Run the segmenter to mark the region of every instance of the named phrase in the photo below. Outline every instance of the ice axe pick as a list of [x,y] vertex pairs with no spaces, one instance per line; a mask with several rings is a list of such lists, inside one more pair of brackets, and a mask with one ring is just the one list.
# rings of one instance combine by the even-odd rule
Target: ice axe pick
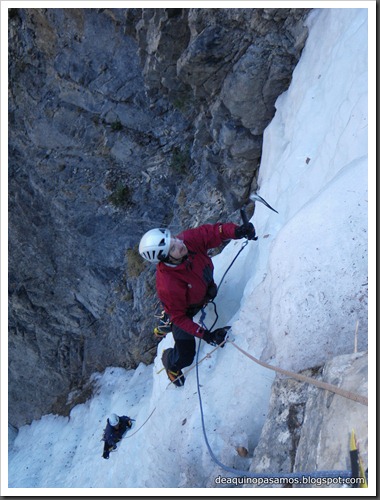
[[258,201],[262,203],[270,209],[275,212],[278,213],[277,210],[276,210],[267,203],[261,196],[256,193],[252,193],[249,198],[250,198],[251,201]]

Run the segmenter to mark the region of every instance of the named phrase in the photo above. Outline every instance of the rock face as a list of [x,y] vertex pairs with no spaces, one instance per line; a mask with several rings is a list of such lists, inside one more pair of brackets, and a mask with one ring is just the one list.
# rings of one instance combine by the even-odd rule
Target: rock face
[[78,400],[68,394],[80,394],[90,374],[111,365],[133,368],[140,362],[151,363],[157,346],[152,335],[155,305],[154,269],[141,261],[136,248],[143,233],[152,227],[168,226],[174,231],[216,220],[239,220],[237,211],[256,184],[263,130],[273,117],[276,97],[287,89],[308,33],[303,23],[310,9],[13,9],[9,9],[9,422],[17,427],[52,411],[66,415]]
[[[268,415],[258,444],[254,451],[250,472],[277,474],[304,471],[351,470],[350,457],[350,431],[355,430],[364,467],[367,468],[368,438],[368,408],[357,402],[328,391],[323,390],[311,385],[290,379],[277,379],[273,385]],[[342,388],[362,396],[368,396],[368,352],[355,353],[334,357],[322,367],[311,370],[304,374]],[[324,485],[315,483],[291,486],[295,487],[320,487]],[[330,484],[332,488],[338,484]]]

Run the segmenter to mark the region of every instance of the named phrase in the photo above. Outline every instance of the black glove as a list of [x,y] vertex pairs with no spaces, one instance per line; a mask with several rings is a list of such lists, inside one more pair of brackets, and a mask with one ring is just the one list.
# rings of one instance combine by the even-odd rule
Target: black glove
[[240,238],[246,237],[248,240],[257,239],[255,231],[255,229],[252,223],[248,223],[247,225],[244,224],[240,226],[235,229],[235,237],[238,239],[242,239]]
[[[220,328],[211,332],[209,330],[205,330],[204,334],[203,335],[203,340],[205,340],[208,344],[215,345],[220,345],[225,339],[225,337],[230,327],[223,327],[225,328]],[[224,348],[224,344],[220,347]]]

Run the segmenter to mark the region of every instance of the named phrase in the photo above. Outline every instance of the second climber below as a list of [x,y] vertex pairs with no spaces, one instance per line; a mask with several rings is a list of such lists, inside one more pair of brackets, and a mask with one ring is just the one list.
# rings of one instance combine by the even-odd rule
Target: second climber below
[[232,239],[240,239],[244,237],[252,240],[255,236],[255,230],[253,224],[239,226],[233,223],[218,223],[204,225],[184,231],[176,236],[172,235],[169,229],[159,228],[152,229],[145,233],[140,241],[139,252],[142,257],[153,264],[157,264],[156,275],[156,286],[157,294],[172,324],[172,332],[175,343],[173,348],[166,349],[162,356],[162,362],[171,381],[178,386],[183,386],[185,381],[182,368],[191,365],[194,359],[196,350],[195,337],[201,338],[210,344],[217,345],[222,344],[227,333],[227,327],[219,328],[211,332],[193,321],[193,317],[209,302],[216,298],[217,288],[213,278],[214,267],[208,251]]

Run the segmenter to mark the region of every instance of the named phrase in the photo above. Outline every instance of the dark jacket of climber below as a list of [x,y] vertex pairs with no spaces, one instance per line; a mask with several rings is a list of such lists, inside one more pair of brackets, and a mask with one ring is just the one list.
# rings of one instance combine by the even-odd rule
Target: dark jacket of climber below
[[119,416],[115,414],[111,414],[107,420],[107,424],[103,434],[104,447],[103,452],[103,458],[108,459],[110,452],[117,448],[117,443],[123,438],[126,431],[132,427],[132,421],[134,420],[127,416]]

